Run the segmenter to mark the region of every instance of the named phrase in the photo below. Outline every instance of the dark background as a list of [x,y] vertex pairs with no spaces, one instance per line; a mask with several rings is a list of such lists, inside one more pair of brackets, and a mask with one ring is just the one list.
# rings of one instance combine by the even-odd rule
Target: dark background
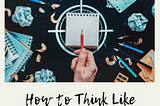
[[[89,5],[97,9],[104,17],[107,23],[107,28],[115,31],[111,33],[107,33],[107,37],[105,42],[106,46],[105,48],[104,44],[98,52],[94,53],[95,60],[98,68],[98,72],[94,81],[97,82],[113,82],[119,72],[120,72],[129,77],[128,82],[143,82],[143,80],[138,75],[141,70],[136,65],[137,62],[132,59],[133,65],[130,67],[139,77],[135,78],[129,73],[127,69],[123,68],[123,69],[119,67],[118,63],[112,66],[107,65],[105,62],[105,58],[109,56],[110,60],[112,56],[118,54],[123,60],[127,57],[124,55],[119,53],[115,53],[113,49],[114,47],[120,49],[130,55],[140,60],[150,49],[154,49],[154,21],[155,19],[151,13],[151,9],[154,3],[154,0],[138,0],[128,8],[124,11],[122,13],[118,13],[115,9],[110,9],[106,7],[106,2],[99,0],[83,0],[83,4]],[[52,13],[56,11],[55,20],[61,15],[63,11],[72,6],[80,4],[80,0],[61,0],[61,2],[57,0],[42,0],[48,4],[46,5],[42,5],[31,2],[27,0],[5,0],[5,8],[10,8],[13,16],[16,6],[26,6],[31,7],[32,12],[32,16],[34,17],[33,23],[28,27],[21,27],[19,24],[13,23],[12,18],[7,16],[7,12],[5,12],[5,26],[8,30],[33,36],[33,40],[31,48],[33,52],[32,56],[27,63],[26,67],[25,72],[18,72],[19,80],[20,82],[26,79],[26,75],[33,74],[37,71],[40,71],[42,68],[52,70],[55,76],[57,82],[72,82],[73,80],[74,72],[70,69],[72,58],[73,60],[74,56],[72,56],[63,51],[56,40],[55,33],[48,33],[48,30],[53,29],[54,31],[56,23],[55,25],[50,21],[50,17]],[[142,32],[134,32],[127,26],[128,18],[134,13],[142,13],[148,20],[146,29]],[[43,42],[47,46],[47,50],[45,52],[40,54],[42,58],[40,63],[36,63],[36,57],[38,53],[35,49],[41,48],[41,44]],[[134,47],[144,51],[144,53],[140,54],[133,51],[128,50],[123,47],[118,46],[117,42],[123,42],[126,44]],[[61,5],[61,6],[54,11],[49,5],[57,3]],[[133,35],[132,37],[121,40],[116,39],[123,35]],[[133,42],[137,42],[139,37],[143,39],[143,43],[137,46],[134,45]],[[38,11],[39,7],[41,7],[45,10],[46,14],[43,14]]]

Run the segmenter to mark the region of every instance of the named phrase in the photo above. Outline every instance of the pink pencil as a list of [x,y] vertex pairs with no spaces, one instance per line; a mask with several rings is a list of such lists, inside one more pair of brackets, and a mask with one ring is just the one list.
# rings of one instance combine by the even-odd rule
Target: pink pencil
[[122,39],[132,36],[130,35],[127,35],[123,36],[118,38],[118,39]]

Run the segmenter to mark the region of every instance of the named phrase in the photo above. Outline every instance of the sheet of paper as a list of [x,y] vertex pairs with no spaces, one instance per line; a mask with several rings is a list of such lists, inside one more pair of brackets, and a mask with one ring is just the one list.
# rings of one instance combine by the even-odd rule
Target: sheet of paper
[[[31,48],[31,44],[33,39],[33,37],[28,35],[15,32],[11,31],[10,32],[16,35],[20,41],[21,41],[29,48]],[[25,62],[24,66],[19,70],[22,71],[23,71],[24,73],[26,64]]]
[[99,31],[99,14],[94,14],[84,13],[80,14],[82,13],[67,13],[66,16],[67,16],[66,19],[66,33],[65,44],[66,42],[65,46],[68,47],[80,47],[81,39],[80,40],[81,34],[81,30],[83,30],[84,40],[84,47],[93,47],[97,48],[98,47]]
[[120,14],[122,12],[137,0],[108,0],[108,1]]
[[7,31],[5,36],[9,38],[12,42],[13,43],[15,48],[18,52],[19,58],[18,58],[14,61],[12,63],[13,65],[12,66],[5,69],[5,82],[7,82],[11,81],[11,77],[9,77],[13,74],[18,73],[19,70],[20,72],[20,70],[24,65],[30,57],[31,56],[33,52],[28,49],[21,43],[11,35],[10,35]]
[[[7,45],[8,53],[6,57],[5,64],[5,68],[7,68],[11,66],[12,66],[12,61],[13,61],[19,57],[19,56],[14,44],[13,43],[6,35],[8,33],[5,33],[5,44],[4,44],[6,48]],[[6,31],[5,30],[5,32],[6,32]]]

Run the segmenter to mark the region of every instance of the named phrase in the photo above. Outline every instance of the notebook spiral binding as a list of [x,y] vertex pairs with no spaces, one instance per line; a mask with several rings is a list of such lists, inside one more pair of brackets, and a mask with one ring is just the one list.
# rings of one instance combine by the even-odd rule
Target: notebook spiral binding
[[13,45],[12,40],[11,42],[7,35],[5,32],[6,35],[5,38],[5,42],[8,48],[8,50],[10,50],[13,55],[17,54],[18,53]]
[[99,17],[99,14],[97,13],[67,13],[67,16],[80,16],[93,17]]

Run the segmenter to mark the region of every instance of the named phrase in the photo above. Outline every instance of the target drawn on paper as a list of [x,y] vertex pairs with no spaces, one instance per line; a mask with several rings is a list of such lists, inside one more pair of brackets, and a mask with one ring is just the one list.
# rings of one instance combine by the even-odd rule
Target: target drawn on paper
[[94,49],[95,50],[89,49],[93,52],[91,53],[94,53],[100,49],[103,45],[105,41],[107,36],[107,32],[113,32],[113,30],[111,29],[107,29],[107,25],[105,20],[101,13],[96,9],[95,8],[88,5],[86,5],[82,4],[83,0],[80,0],[80,5],[76,5],[71,7],[67,9],[60,15],[59,20],[55,27],[55,30],[48,30],[49,33],[54,33],[56,34],[56,38],[58,43],[62,49],[66,52],[71,55],[76,56],[74,53],[74,49],[75,51],[76,49],[69,47],[65,47],[65,34],[66,30],[65,29],[65,25],[66,13],[70,12],[71,13],[98,13],[100,16],[99,24],[100,22],[99,31],[99,45],[97,49],[96,50]]

